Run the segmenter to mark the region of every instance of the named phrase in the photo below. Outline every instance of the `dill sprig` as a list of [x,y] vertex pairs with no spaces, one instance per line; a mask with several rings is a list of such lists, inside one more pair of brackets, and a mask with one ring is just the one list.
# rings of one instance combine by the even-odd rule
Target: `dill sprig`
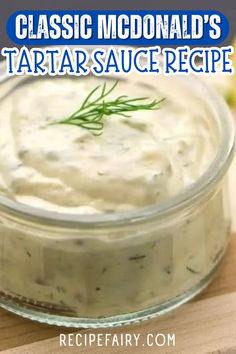
[[[165,99],[157,100],[155,99],[148,103],[143,103],[143,101],[147,100],[147,97],[142,97],[130,99],[125,95],[120,96],[115,99],[109,101],[104,99],[114,90],[118,83],[116,80],[115,84],[108,89],[106,87],[106,83],[99,85],[92,90],[88,95],[79,108],[71,115],[68,118],[53,122],[48,125],[60,124],[73,125],[84,128],[92,132],[92,134],[97,136],[102,134],[104,124],[103,120],[104,116],[118,115],[125,117],[130,117],[127,112],[131,112],[143,110],[155,110],[159,109],[159,104]],[[97,98],[94,98],[96,93]],[[98,92],[100,94],[97,96]]]

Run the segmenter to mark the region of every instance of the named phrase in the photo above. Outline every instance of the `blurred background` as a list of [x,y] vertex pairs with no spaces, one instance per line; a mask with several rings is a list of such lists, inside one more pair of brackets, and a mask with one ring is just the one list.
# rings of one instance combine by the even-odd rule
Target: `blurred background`
[[5,46],[11,46],[15,45],[9,40],[5,29],[7,20],[10,15],[16,11],[21,10],[216,10],[220,11],[228,18],[230,25],[230,33],[227,39],[223,44],[230,44],[236,31],[236,0],[198,0],[194,1],[184,0],[171,0],[162,2],[154,0],[147,0],[143,1],[139,0],[121,0],[117,1],[107,0],[62,0],[43,0],[39,1],[25,0],[17,1],[19,0],[9,0],[5,1],[1,0],[0,11],[0,40],[1,48]]

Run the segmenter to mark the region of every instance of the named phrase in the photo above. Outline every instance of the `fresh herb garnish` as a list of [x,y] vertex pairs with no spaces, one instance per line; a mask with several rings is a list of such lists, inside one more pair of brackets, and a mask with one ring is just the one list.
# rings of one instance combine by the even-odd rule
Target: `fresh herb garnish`
[[[102,134],[104,124],[103,120],[104,116],[117,115],[127,117],[131,117],[126,113],[135,111],[146,110],[155,110],[159,109],[159,104],[165,99],[157,100],[155,99],[148,103],[143,103],[143,101],[147,100],[147,97],[142,97],[130,99],[125,95],[120,96],[115,99],[111,100],[104,100],[114,90],[118,83],[117,80],[114,85],[107,90],[106,89],[106,83],[99,85],[92,90],[83,102],[79,108],[72,115],[65,119],[49,123],[49,125],[60,124],[73,125],[84,128],[92,132],[92,134],[97,136]],[[94,95],[98,93],[100,91],[98,97],[94,98]]]

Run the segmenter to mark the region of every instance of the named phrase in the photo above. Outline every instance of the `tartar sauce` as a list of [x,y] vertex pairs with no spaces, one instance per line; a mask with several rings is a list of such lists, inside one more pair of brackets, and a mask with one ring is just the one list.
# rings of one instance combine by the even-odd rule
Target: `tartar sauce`
[[[74,79],[70,78],[44,78],[15,89],[0,105],[1,116],[0,145],[0,193],[20,202],[40,208],[62,212],[87,214],[119,212],[138,208],[157,203],[174,195],[196,181],[207,168],[215,155],[217,140],[213,132],[212,122],[207,113],[188,93],[186,89],[174,88],[175,84],[163,85],[160,78],[155,79],[161,82],[144,86],[140,79],[131,83],[121,80],[111,96],[115,98],[121,95],[126,95],[131,98],[145,96],[151,98],[166,98],[159,110],[132,112],[130,117],[125,117],[112,115],[104,118],[104,128],[101,136],[95,136],[89,131],[80,127],[65,125],[49,125],[48,123],[67,117],[75,111],[92,89],[104,81],[97,78]],[[112,85],[113,81],[109,79],[107,85]]]
[[[77,126],[50,124],[73,114],[91,91],[105,80],[101,78],[74,78],[70,77],[40,78],[14,78],[1,86],[0,117],[0,194],[15,201],[35,207],[60,213],[95,214],[114,213],[136,210],[168,200],[189,187],[199,179],[209,167],[219,149],[222,131],[219,115],[208,95],[194,88],[194,80],[157,76],[144,79],[136,74],[120,80],[110,97],[125,95],[131,98],[147,97],[151,100],[165,98],[158,110],[133,112],[130,117],[111,115],[104,118],[104,127],[101,136],[95,136],[88,130]],[[28,317],[54,324],[73,326],[97,327],[127,323],[140,319],[152,317],[154,313],[162,313],[188,300],[208,284],[224,254],[227,244],[230,224],[225,179],[221,181],[209,183],[205,192],[184,208],[181,204],[161,218],[155,217],[136,223],[129,220],[123,224],[109,223],[96,228],[93,222],[76,226],[44,223],[44,218],[30,219],[10,213],[8,208],[0,208],[0,304]],[[113,85],[114,79],[107,79],[107,86]],[[222,171],[226,162],[222,161]]]

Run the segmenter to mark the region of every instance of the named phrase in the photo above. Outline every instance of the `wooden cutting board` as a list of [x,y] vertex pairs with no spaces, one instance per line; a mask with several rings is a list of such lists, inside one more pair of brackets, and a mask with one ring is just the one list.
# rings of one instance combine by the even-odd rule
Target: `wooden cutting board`
[[235,159],[230,170],[230,193],[232,208],[232,217],[233,221],[232,230],[232,236],[228,251],[221,267],[215,279],[205,291],[191,302],[165,317],[153,319],[134,326],[119,328],[112,330],[100,330],[94,331],[82,330],[81,333],[103,333],[107,332],[112,333],[140,333],[143,339],[149,333],[175,334],[176,343],[174,347],[152,347],[144,348],[143,346],[135,347],[99,347],[95,346],[91,347],[59,347],[59,333],[72,333],[77,331],[71,329],[67,329],[49,326],[40,324],[24,319],[0,309],[0,350],[5,354],[12,353],[16,354],[21,353],[25,354],[70,353],[84,352],[97,354],[98,353],[153,353],[202,354],[236,354],[236,159]]

